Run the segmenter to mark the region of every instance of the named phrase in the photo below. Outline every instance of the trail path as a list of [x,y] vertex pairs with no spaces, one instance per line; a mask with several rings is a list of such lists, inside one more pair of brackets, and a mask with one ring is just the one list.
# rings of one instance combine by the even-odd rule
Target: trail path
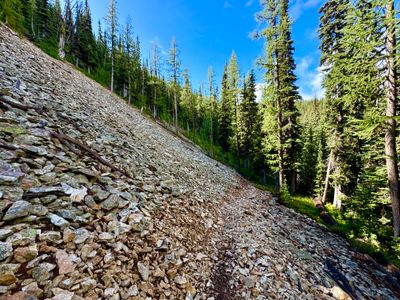
[[215,273],[211,290],[215,299],[398,299],[400,292],[390,281],[389,275],[365,256],[356,252],[341,238],[329,232],[313,221],[275,203],[269,194],[256,189],[242,180],[239,188],[226,197],[221,212],[224,223],[219,236],[219,255],[220,261],[214,269]]

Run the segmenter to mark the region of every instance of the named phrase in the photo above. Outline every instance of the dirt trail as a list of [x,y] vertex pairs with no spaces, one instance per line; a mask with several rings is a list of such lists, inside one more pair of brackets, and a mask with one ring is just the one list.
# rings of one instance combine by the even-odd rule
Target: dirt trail
[[215,299],[399,299],[399,294],[392,277],[374,264],[359,260],[366,257],[354,251],[345,240],[329,232],[313,221],[287,208],[275,203],[270,194],[259,190],[241,179],[239,189],[234,190],[226,197],[221,210],[221,215],[224,221],[218,239],[220,261],[214,269],[213,283],[209,293]]

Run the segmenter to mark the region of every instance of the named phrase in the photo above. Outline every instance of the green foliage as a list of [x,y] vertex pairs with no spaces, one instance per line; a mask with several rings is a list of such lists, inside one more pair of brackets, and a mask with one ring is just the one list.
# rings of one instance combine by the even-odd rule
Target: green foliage
[[[400,260],[399,241],[391,237],[392,215],[386,173],[384,145],[385,126],[388,119],[385,115],[385,83],[386,42],[385,29],[393,20],[398,34],[398,20],[385,19],[385,0],[358,1],[327,0],[320,10],[321,68],[324,74],[323,84],[327,99],[301,102],[296,85],[293,41],[291,37],[291,23],[288,11],[288,1],[263,1],[263,10],[258,16],[259,21],[267,23],[259,35],[266,41],[264,58],[260,59],[260,65],[266,69],[264,96],[261,104],[256,103],[256,82],[252,71],[242,82],[235,52],[224,69],[219,94],[214,84],[214,74],[210,67],[208,87],[204,95],[201,86],[197,91],[193,89],[187,69],[181,82],[179,52],[175,41],[172,42],[169,74],[165,75],[161,67],[160,49],[155,45],[151,62],[142,59],[139,38],[134,39],[133,25],[128,21],[122,32],[118,28],[115,0],[111,0],[107,20],[108,28],[104,32],[99,21],[97,36],[93,33],[92,20],[88,2],[65,0],[63,9],[59,0],[0,0],[0,20],[27,36],[52,57],[58,58],[59,55],[105,87],[112,85],[112,90],[130,103],[142,110],[145,115],[172,124],[171,128],[186,135],[212,157],[235,168],[247,178],[265,185],[272,191],[277,175],[282,175],[281,199],[286,205],[319,221],[318,212],[308,196],[322,196],[327,181],[327,208],[338,224],[330,229],[346,237],[369,253],[381,253]],[[334,190],[343,194],[343,205],[331,205]],[[332,157],[332,173],[327,177],[328,159]],[[396,66],[400,60],[396,49]],[[293,194],[296,188],[302,195]]]
[[22,5],[21,0],[0,0],[0,20],[4,22],[7,25],[13,28],[19,32],[23,32],[24,27],[23,29],[24,17],[22,11]]

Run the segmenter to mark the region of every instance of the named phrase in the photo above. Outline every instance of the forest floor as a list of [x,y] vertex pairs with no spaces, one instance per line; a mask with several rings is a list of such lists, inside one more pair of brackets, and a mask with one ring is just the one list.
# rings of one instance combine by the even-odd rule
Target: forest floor
[[276,203],[270,193],[261,191],[240,178],[240,187],[231,191],[225,198],[221,207],[223,222],[219,236],[219,261],[214,270],[213,286],[210,294],[215,294],[214,299],[380,299],[398,299],[400,294],[394,278],[367,256],[359,253],[343,239],[310,219]]

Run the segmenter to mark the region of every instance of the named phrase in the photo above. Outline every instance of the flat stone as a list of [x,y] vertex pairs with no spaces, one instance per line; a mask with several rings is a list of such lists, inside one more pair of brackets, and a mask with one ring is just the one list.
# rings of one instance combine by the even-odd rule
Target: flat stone
[[84,228],[77,228],[79,229],[75,230],[75,237],[74,242],[75,244],[79,244],[83,243],[88,239],[90,238],[92,234],[86,229]]
[[37,234],[37,233],[36,229],[32,228],[26,228],[8,237],[6,241],[12,244],[13,247],[21,247],[29,245],[35,242]]
[[108,232],[103,232],[101,233],[100,233],[98,238],[100,239],[98,240],[111,240],[115,238],[116,237],[112,234]]
[[7,258],[12,255],[13,252],[13,248],[11,243],[7,242],[0,242],[0,261],[1,261]]
[[21,200],[14,202],[14,203],[7,211],[3,218],[3,220],[8,221],[19,218],[27,216],[32,212],[32,208],[33,208],[32,204],[28,202],[23,200]]
[[68,221],[61,217],[53,213],[50,213],[47,215],[50,220],[52,224],[58,227],[64,228],[69,226],[71,224]]
[[64,190],[63,187],[59,186],[41,186],[43,187],[38,187],[30,188],[27,193],[24,194],[24,198],[27,199],[37,198],[44,197],[50,195],[54,195],[63,196],[67,195]]
[[75,295],[73,292],[71,292],[58,288],[54,288],[51,290],[54,296],[50,299],[53,300],[72,300]]
[[144,281],[147,281],[149,278],[149,272],[150,272],[147,266],[146,267],[143,263],[139,262],[138,261],[137,266],[138,270],[141,277]]
[[36,280],[39,283],[49,279],[51,275],[50,272],[56,267],[54,264],[46,263],[42,263],[32,269],[32,278]]
[[72,230],[68,228],[65,228],[63,232],[63,241],[64,243],[68,243],[74,241],[75,237],[76,239],[76,235],[75,231]]
[[57,263],[58,268],[59,270],[59,274],[65,274],[72,273],[74,270],[75,272],[75,265],[72,261],[70,257],[66,251],[62,250],[58,250],[55,255]]
[[82,292],[86,292],[96,287],[97,283],[97,281],[91,278],[85,278],[81,283],[81,288]]
[[44,216],[48,213],[48,209],[44,206],[42,205],[33,205],[31,214],[38,216]]
[[117,195],[116,194],[112,194],[104,201],[100,204],[103,209],[107,210],[111,210],[119,207],[119,203],[122,199]]
[[133,285],[128,289],[127,296],[130,297],[137,296],[139,293],[137,285],[135,285],[137,284]]
[[13,230],[9,229],[3,229],[5,228],[1,229],[0,230],[0,241],[1,241],[10,236],[13,234]]
[[37,244],[26,247],[24,247],[16,248],[14,251],[14,258],[17,262],[22,263],[28,262],[34,259],[38,256],[38,250],[36,245]]
[[57,243],[57,244],[61,242],[61,233],[57,231],[49,231],[47,232],[41,233],[39,237],[40,241],[43,241]]
[[14,284],[16,281],[17,283],[17,278],[14,274],[14,272],[7,270],[9,271],[0,271],[0,285],[4,285],[6,286]]
[[178,284],[179,285],[185,285],[187,282],[186,278],[183,276],[179,275],[175,277],[174,282]]

